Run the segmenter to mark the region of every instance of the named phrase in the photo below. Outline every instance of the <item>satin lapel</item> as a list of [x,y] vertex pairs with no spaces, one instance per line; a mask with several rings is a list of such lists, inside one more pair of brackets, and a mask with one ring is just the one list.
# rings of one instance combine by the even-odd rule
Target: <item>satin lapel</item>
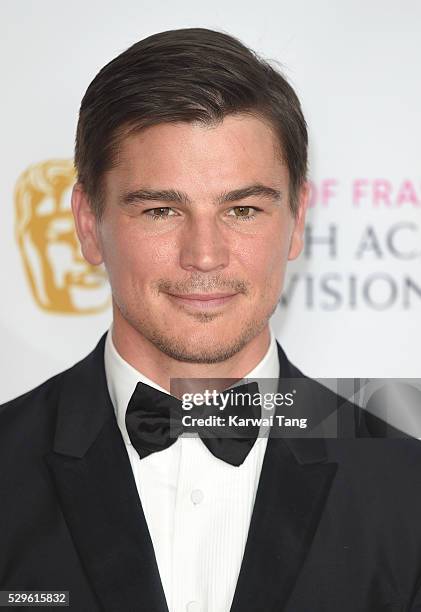
[[64,374],[62,400],[59,407],[54,451],[48,454],[45,459],[51,471],[65,520],[85,571],[93,589],[106,612],[125,612],[136,609],[151,612],[168,612],[153,547],[137,491],[125,445],[118,427],[107,390],[103,362],[103,338],[93,353],[82,362]]
[[[268,441],[257,492],[242,564],[232,605],[230,612],[269,612],[281,610],[286,604],[308,553],[322,513],[337,467],[335,463],[326,463],[327,458],[324,439],[283,439],[270,437]],[[282,377],[297,378],[304,375],[292,368],[278,345]]]
[[[317,464],[300,465],[297,461],[284,440],[269,438],[251,521],[242,565],[232,606],[230,612],[269,612],[281,610],[288,600],[310,547],[315,532],[336,470],[336,464]],[[312,439],[300,442],[314,442]]]

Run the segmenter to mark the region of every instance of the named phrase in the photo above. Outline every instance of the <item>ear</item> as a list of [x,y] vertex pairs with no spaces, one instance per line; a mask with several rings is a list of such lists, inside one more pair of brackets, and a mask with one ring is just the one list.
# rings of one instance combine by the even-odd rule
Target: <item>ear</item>
[[97,220],[94,214],[88,197],[80,183],[76,183],[73,188],[71,202],[73,215],[77,233],[80,243],[82,252],[85,259],[92,265],[99,265],[103,263],[103,259],[97,224]]
[[294,221],[293,231],[292,231],[288,256],[288,260],[293,260],[298,257],[302,250],[304,242],[303,237],[304,237],[305,219],[309,198],[310,187],[308,182],[305,182],[300,189],[298,203],[298,209]]

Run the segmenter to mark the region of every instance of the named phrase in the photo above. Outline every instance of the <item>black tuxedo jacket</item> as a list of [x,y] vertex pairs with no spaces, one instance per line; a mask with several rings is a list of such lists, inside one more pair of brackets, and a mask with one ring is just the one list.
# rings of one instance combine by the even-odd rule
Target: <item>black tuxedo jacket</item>
[[[91,354],[76,365],[0,408],[0,590],[70,590],[70,610],[77,612],[168,612],[150,537],[126,451],[107,389],[103,360],[104,336]],[[421,610],[421,443],[413,439],[371,439],[357,410],[340,410],[339,427],[341,439],[299,438],[282,439],[271,437],[268,441],[243,560],[231,612],[388,612]],[[309,399],[311,409],[322,414],[330,392],[319,386],[313,387]],[[278,344],[282,377],[302,377],[301,373],[290,364]]]

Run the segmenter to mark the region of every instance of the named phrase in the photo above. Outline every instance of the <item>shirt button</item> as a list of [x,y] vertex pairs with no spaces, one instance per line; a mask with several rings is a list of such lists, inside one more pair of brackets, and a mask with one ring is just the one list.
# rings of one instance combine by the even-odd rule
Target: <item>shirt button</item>
[[[196,505],[202,502],[204,498],[204,494],[202,490],[198,489],[196,489],[191,492],[191,499],[192,503]],[[190,602],[196,605],[197,602]],[[196,611],[196,608],[192,608],[192,610]],[[189,611],[190,612],[190,608]]]
[[201,608],[199,602],[195,601],[191,601],[187,604],[186,608],[187,612],[200,612]]

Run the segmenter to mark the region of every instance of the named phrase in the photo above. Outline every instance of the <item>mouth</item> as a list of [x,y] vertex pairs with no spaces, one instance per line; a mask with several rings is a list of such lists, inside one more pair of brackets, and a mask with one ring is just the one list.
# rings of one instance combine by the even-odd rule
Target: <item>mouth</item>
[[202,294],[175,294],[167,293],[171,300],[180,305],[189,307],[195,309],[204,309],[208,310],[222,307],[230,303],[239,293],[224,293]]

